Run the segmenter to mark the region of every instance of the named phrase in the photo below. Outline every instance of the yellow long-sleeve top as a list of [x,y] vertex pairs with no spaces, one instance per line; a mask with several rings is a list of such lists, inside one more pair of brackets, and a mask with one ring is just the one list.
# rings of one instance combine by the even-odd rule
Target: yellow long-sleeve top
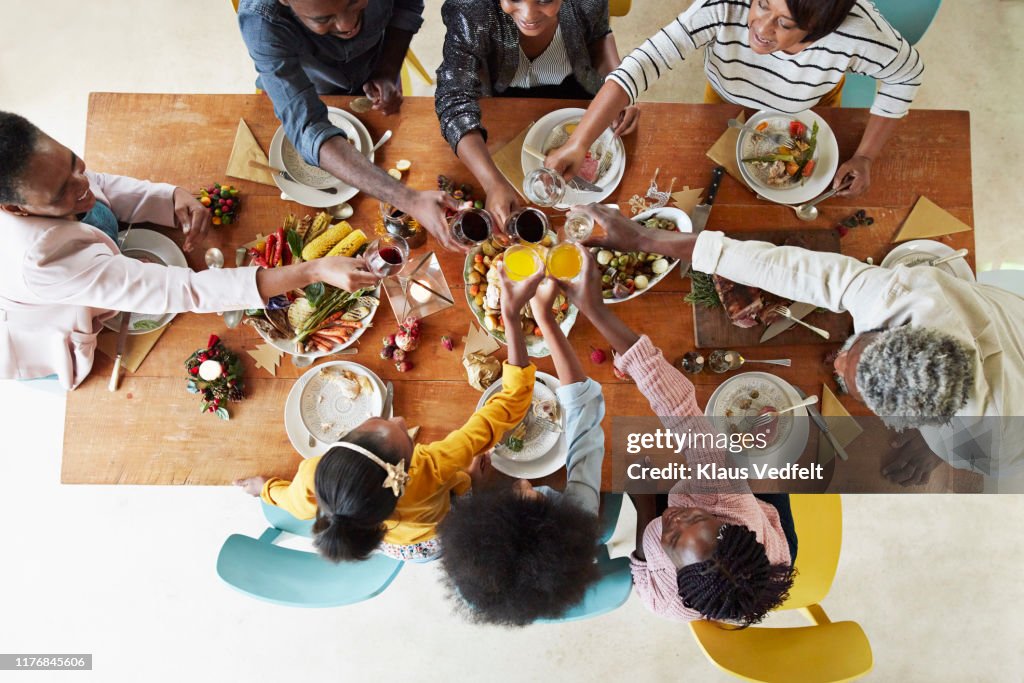
[[[523,369],[506,363],[503,368],[503,388],[492,397],[485,406],[474,413],[463,427],[452,432],[442,440],[429,444],[415,446],[409,469],[410,479],[388,522],[389,527],[396,523],[385,536],[385,542],[397,545],[409,545],[434,538],[437,526],[450,509],[450,493],[463,494],[470,488],[470,480],[465,470],[476,455],[492,447],[509,430],[522,420],[531,406],[536,368],[531,364]],[[263,487],[261,498],[268,503],[281,507],[300,519],[312,519],[316,516],[315,473],[321,457],[303,460],[292,482],[272,477]]]

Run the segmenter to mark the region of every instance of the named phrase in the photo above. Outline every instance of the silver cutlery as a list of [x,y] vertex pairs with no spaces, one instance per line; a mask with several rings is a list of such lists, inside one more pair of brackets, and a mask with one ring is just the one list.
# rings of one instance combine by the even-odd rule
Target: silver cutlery
[[852,184],[853,180],[851,179],[840,184],[839,186],[825,192],[812,200],[796,206],[790,206],[800,220],[809,221],[815,220],[819,214],[817,205],[823,201],[846,189]]
[[770,411],[757,416],[752,422],[751,427],[755,429],[766,425],[782,414],[795,410],[799,408],[815,404],[818,402],[818,397],[814,395],[800,402],[785,408],[774,411]]
[[[809,405],[807,409],[808,414],[814,424],[825,437],[833,448],[837,456],[844,460],[848,460],[848,456],[843,447],[832,433],[826,421],[818,410],[814,405]],[[806,398],[806,394],[796,386],[796,391],[802,398]]]
[[931,266],[936,266],[958,259],[963,258],[969,254],[968,249],[962,248],[946,256],[936,258],[926,262],[926,265]]
[[112,374],[111,378],[108,385],[108,390],[112,392],[116,391],[119,385],[122,362],[128,336],[131,313],[127,312],[122,312],[116,345],[116,352]]
[[393,408],[394,387],[392,382],[388,381],[386,385],[385,396],[380,417],[387,419],[392,416]]
[[792,148],[795,144],[794,140],[789,136],[784,134],[759,131],[749,123],[745,123],[741,122],[736,119],[728,119],[728,127],[738,129],[743,132],[762,137],[768,140],[773,144]]
[[[725,167],[717,166],[712,170],[711,182],[706,192],[703,203],[695,206],[690,215],[693,234],[697,234],[705,228],[720,185],[721,180],[725,172]],[[685,278],[691,272],[691,263],[680,263],[679,269],[681,277]]]
[[128,225],[124,232],[118,237],[117,242],[118,250],[121,251],[124,243],[134,225],[133,223]]
[[793,315],[788,307],[781,305],[777,305],[770,308],[768,311],[776,314],[791,320],[814,332],[825,339],[830,339],[830,333],[827,331],[810,324]]
[[385,131],[385,132],[377,142],[378,143],[374,144],[369,153],[373,153],[375,152],[392,137],[392,132],[390,129]]

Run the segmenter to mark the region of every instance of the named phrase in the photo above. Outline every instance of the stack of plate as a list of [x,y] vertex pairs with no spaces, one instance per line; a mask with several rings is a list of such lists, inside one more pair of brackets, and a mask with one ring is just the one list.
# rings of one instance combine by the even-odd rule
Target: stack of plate
[[[602,188],[602,192],[590,192],[568,188],[562,202],[555,207],[562,210],[577,204],[585,204],[602,201],[612,194],[621,181],[625,170],[626,154],[621,138],[615,137],[610,129],[605,131],[592,146],[600,145],[612,151],[613,157],[607,171],[594,183]],[[554,111],[544,116],[531,127],[524,140],[524,145],[543,152],[545,143],[553,131],[559,127],[579,123],[587,110],[577,108],[567,108]],[[528,154],[524,150],[521,154],[521,162],[524,176],[543,166],[543,161]]]
[[[290,442],[297,452],[305,458],[323,455],[337,438],[337,428],[329,435],[319,428],[325,423],[331,423],[347,432],[369,418],[380,416],[385,392],[385,385],[374,372],[361,365],[345,361],[334,361],[315,366],[302,375],[293,385],[286,400],[284,411],[285,428]],[[366,377],[374,388],[373,394],[359,397],[355,402],[347,402],[336,395],[322,371],[335,367]],[[315,445],[310,446],[310,434],[315,437]]]
[[[512,452],[502,444],[496,445],[490,461],[497,470],[511,477],[530,479],[536,479],[550,475],[565,466],[568,449],[564,431],[565,418],[563,413],[560,418],[563,431],[559,432],[550,431],[539,424],[529,424],[524,442],[524,449],[518,452]],[[555,393],[559,385],[558,379],[547,373],[537,372],[534,393],[534,400],[547,400],[555,398]],[[484,406],[490,398],[503,387],[500,378],[484,392],[477,405],[477,410]]]
[[[359,191],[320,169],[306,164],[285,135],[283,127],[279,127],[272,140],[269,152],[270,166],[285,170],[296,182],[287,181],[278,174],[273,174],[274,181],[284,194],[302,204],[316,208],[322,208],[344,203],[356,195]],[[328,107],[328,118],[331,123],[343,130],[357,150],[364,154],[370,162],[374,162],[373,142],[367,129],[361,121],[349,112],[333,107]],[[335,188],[337,193],[324,192],[322,188]]]
[[753,174],[743,160],[752,147],[748,142],[752,134],[745,130],[740,133],[736,146],[737,164],[746,184],[761,196],[770,201],[783,204],[792,205],[804,203],[816,197],[830,187],[839,163],[839,156],[837,140],[833,132],[826,122],[816,113],[809,110],[793,115],[764,110],[754,115],[746,122],[749,127],[754,128],[765,120],[772,121],[782,119],[787,121],[798,120],[805,124],[810,132],[815,122],[819,127],[814,158],[816,163],[810,177],[789,186],[782,187],[765,184]]

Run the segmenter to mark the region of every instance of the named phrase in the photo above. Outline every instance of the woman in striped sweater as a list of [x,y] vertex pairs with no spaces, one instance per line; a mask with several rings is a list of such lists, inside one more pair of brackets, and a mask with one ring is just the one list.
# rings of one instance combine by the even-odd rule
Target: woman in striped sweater
[[849,175],[854,183],[839,195],[858,196],[869,188],[871,164],[894,131],[897,120],[906,115],[921,82],[924,65],[917,51],[889,25],[869,0],[696,0],[688,9],[626,57],[619,68],[610,74],[569,143],[550,154],[546,165],[568,175],[575,174],[589,146],[627,103],[632,105],[651,83],[701,48],[705,48],[706,102],[729,102],[751,108],[796,113],[817,105],[837,105],[846,71],[869,75],[881,82],[866,129],[856,153],[838,168],[833,185],[837,186]]
[[[441,11],[447,30],[443,50],[443,61],[437,72],[436,109],[444,138],[481,184],[486,196],[486,207],[501,225],[521,203],[518,193],[498,170],[486,148],[486,131],[482,122],[479,99],[487,96],[592,99],[601,87],[603,79],[621,64],[609,23],[608,0],[446,0]],[[640,111],[630,102],[624,102],[609,119],[619,136],[634,130]]]

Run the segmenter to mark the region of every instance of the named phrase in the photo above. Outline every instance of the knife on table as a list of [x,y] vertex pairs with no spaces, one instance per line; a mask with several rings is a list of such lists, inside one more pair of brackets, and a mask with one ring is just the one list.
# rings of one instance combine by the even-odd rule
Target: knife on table
[[780,317],[768,327],[761,337],[758,343],[762,343],[777,336],[795,325],[797,320],[801,320],[807,315],[818,308],[814,305],[800,302],[796,302],[789,306],[792,318],[788,318]]
[[394,389],[392,381],[388,381],[386,387],[385,396],[381,413],[381,417],[388,420],[392,415],[393,397]]
[[[694,207],[691,215],[692,233],[697,234],[705,228],[713,204],[715,200],[720,183],[725,172],[724,166],[716,166],[712,172],[711,182],[706,192],[704,202]],[[681,262],[680,267],[681,277],[685,278],[690,272],[690,263],[682,264]]]
[[[808,415],[822,434],[826,437],[838,457],[844,461],[848,460],[848,455],[835,437],[831,432],[826,420],[823,417],[817,408],[813,404],[805,407]],[[796,388],[798,394],[803,398],[807,398],[807,394],[800,389]]]
[[129,312],[122,312],[120,325],[116,345],[116,351],[113,370],[108,387],[109,391],[113,392],[117,390],[119,385],[122,360],[126,345],[128,334],[131,315]]

